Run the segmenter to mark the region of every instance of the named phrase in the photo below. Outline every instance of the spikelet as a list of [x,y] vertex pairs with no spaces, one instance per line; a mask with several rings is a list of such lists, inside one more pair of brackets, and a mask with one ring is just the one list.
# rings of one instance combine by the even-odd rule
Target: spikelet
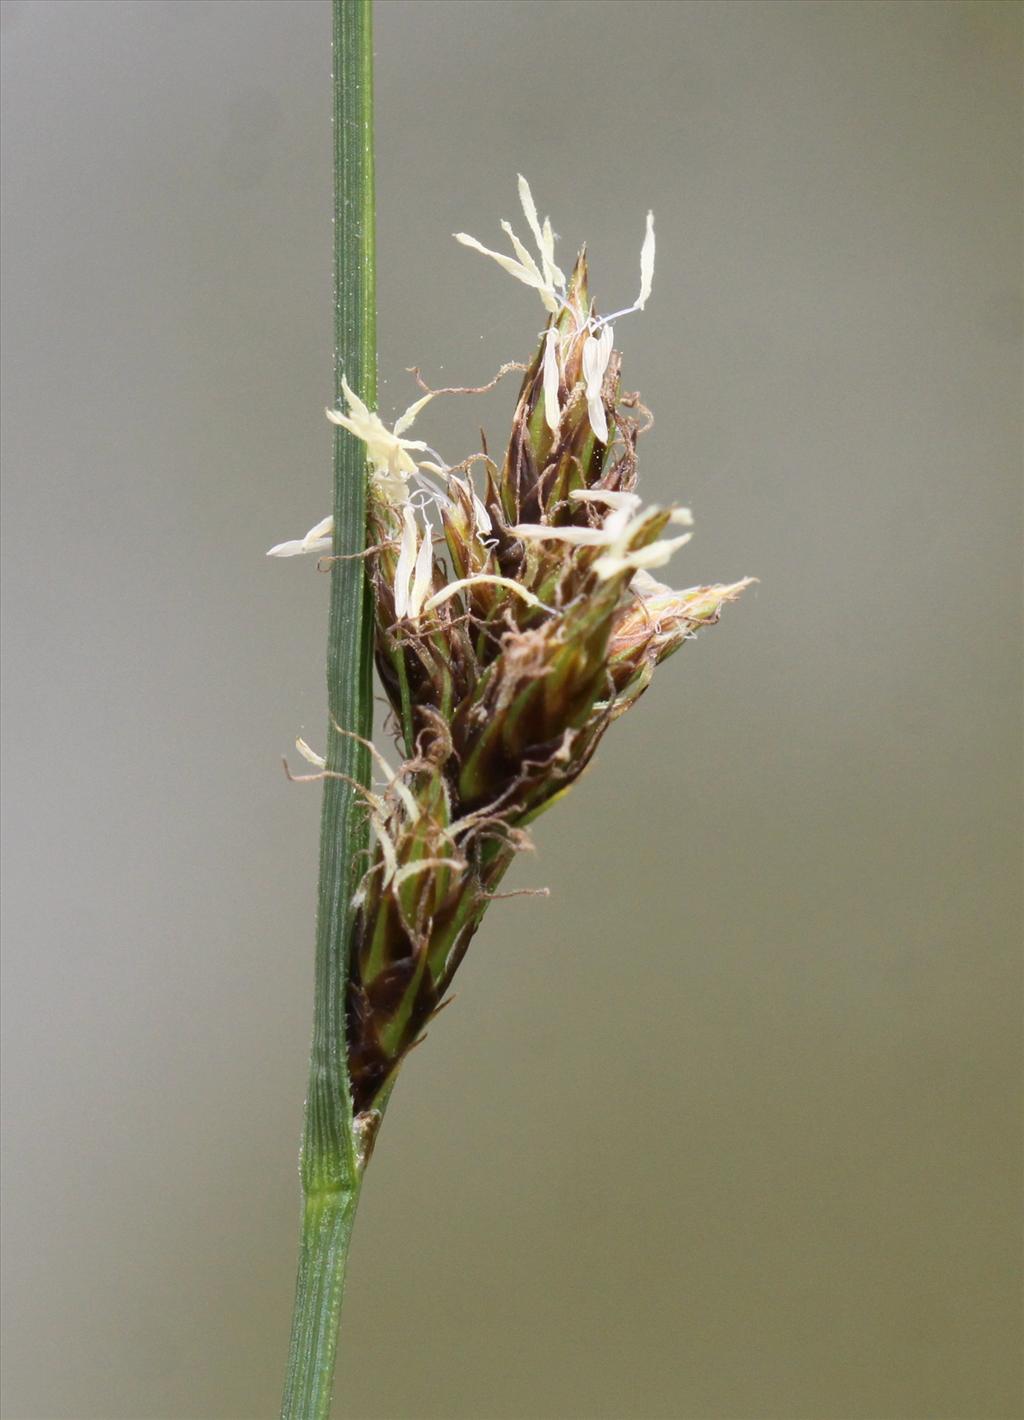
[[[689,539],[687,509],[644,506],[636,493],[639,400],[623,395],[611,325],[591,307],[585,251],[567,280],[555,264],[551,222],[542,223],[523,179],[519,190],[539,255],[534,259],[506,224],[515,259],[459,236],[540,295],[548,321],[522,379],[501,463],[481,453],[454,469],[437,461],[424,442],[402,437],[434,391],[411,406],[391,430],[350,396],[347,411],[330,416],[366,442],[371,491],[368,537],[377,665],[405,761],[366,802],[376,835],[371,860],[353,886],[357,910],[348,989],[347,1035],[354,1110],[367,1121],[390,1088],[396,1069],[444,1002],[458,966],[513,857],[529,845],[527,825],[568,788],[586,767],[607,727],[645,692],[659,663],[721,614],[751,581],[675,591],[651,577]],[[654,255],[653,219],[647,218],[638,301],[618,318],[642,308],[651,292]],[[320,551],[325,527],[319,524],[306,538]],[[272,550],[282,556],[306,549],[302,540]]]

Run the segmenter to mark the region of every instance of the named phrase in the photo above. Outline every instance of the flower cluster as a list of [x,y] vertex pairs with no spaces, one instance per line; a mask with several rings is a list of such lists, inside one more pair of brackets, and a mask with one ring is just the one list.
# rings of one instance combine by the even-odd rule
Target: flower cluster
[[[549,320],[524,375],[503,460],[479,454],[454,467],[405,432],[436,392],[426,392],[390,429],[345,385],[346,409],[327,416],[365,444],[370,481],[368,567],[374,595],[376,663],[404,757],[396,771],[374,750],[385,783],[363,794],[375,836],[371,862],[353,883],[357,915],[349,981],[347,1035],[354,1108],[365,1115],[389,1088],[399,1064],[443,1002],[456,970],[515,853],[528,846],[527,826],[580,776],[610,722],[636,702],[661,661],[718,615],[750,582],[674,591],[651,577],[691,536],[667,532],[692,521],[686,508],[644,506],[636,493],[637,398],[622,394],[611,320],[643,308],[653,289],[654,221],[648,214],[638,300],[612,317],[598,317],[591,302],[584,254],[567,278],[556,264],[550,219],[540,222],[528,184],[519,178],[521,203],[537,249],[536,258],[503,221],[515,257],[492,252],[464,233],[456,237],[538,292]],[[270,549],[276,557],[330,550],[332,522],[326,518],[302,538]]]

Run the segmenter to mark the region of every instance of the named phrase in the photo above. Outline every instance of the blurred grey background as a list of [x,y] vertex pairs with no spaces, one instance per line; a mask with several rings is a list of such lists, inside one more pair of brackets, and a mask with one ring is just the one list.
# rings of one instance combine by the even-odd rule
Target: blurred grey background
[[[567,801],[541,823],[514,885],[551,884],[553,898],[496,905],[460,976],[458,998],[405,1069],[365,1190],[352,1262],[337,1414],[355,1420],[996,1420],[1019,1415],[1019,1060],[1020,8],[1013,3],[685,3],[679,0],[383,0],[377,9],[382,407],[389,416],[412,400],[411,364],[436,383],[478,383],[531,348],[544,314],[532,295],[449,237],[461,228],[496,246],[522,169],[570,254],[586,238],[604,310],[634,298],[645,210],[655,208],[659,248],[652,303],[617,329],[627,377],[658,418],[642,449],[642,488],[693,504],[697,536],[671,569],[677,586],[756,573],[760,586],[666,669]],[[286,1346],[298,1221],[297,1148],[309,1031],[318,795],[285,783],[278,760],[298,731],[322,744],[326,584],[309,563],[266,563],[265,547],[307,528],[330,507],[330,11],[324,0],[10,0],[4,19],[6,975],[5,1412],[9,1420],[239,1420],[275,1414]],[[452,461],[477,448],[480,423],[499,444],[515,390],[429,409],[418,427]]]

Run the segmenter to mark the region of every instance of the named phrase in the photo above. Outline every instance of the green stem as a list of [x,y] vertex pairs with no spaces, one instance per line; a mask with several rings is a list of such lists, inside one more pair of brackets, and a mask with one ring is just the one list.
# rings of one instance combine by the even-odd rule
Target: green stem
[[[338,1329],[348,1249],[361,1181],[361,1167],[350,1093],[345,1040],[345,1004],[354,881],[360,857],[368,845],[368,825],[350,783],[327,777],[323,788],[313,1036],[301,1160],[304,1207],[292,1334],[282,1410],[283,1420],[327,1420],[330,1410]],[[335,355],[335,395],[340,403],[342,374],[372,409],[377,403],[372,33],[372,0],[333,0]],[[368,739],[372,729],[372,619],[369,586],[361,553],[365,549],[367,484],[364,445],[336,427],[334,449],[334,548],[340,559],[332,563],[327,658],[328,705],[332,723]],[[366,785],[370,768],[365,746],[328,726],[327,767]]]

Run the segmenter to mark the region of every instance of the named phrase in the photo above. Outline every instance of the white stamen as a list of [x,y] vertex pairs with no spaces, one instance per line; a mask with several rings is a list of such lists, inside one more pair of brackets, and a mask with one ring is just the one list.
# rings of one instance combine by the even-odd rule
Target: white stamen
[[[568,307],[567,278],[554,261],[554,233],[548,216],[541,225],[529,185],[523,174],[518,174],[518,190],[521,204],[540,256],[540,267],[506,220],[500,223],[512,243],[518,260],[483,246],[477,239],[465,233],[454,234],[459,242],[490,257],[518,280],[538,291],[545,307],[550,313],[556,313],[563,307]],[[655,252],[653,213],[648,211],[645,233],[641,251],[641,279],[639,296],[633,305],[602,318],[591,317],[585,322],[588,329],[597,331],[619,317],[644,309],[652,289]],[[599,414],[596,419],[595,433],[604,422]]]
[[402,434],[406,429],[410,427],[419,413],[435,396],[435,392],[431,391],[425,395],[408,408],[396,421],[393,427],[393,433],[397,436]]
[[448,867],[460,871],[466,870],[466,863],[462,860],[441,857],[422,859],[404,865],[394,873],[392,879],[394,887],[398,888],[407,880],[429,869],[441,867]]
[[550,262],[547,256],[544,236],[538,218],[537,210],[528,182],[523,175],[518,174],[518,191],[521,205],[544,263],[544,272],[545,280],[550,283],[551,274],[550,269]]
[[540,256],[540,266],[507,221],[503,220],[500,225],[509,238],[518,259],[514,259],[485,247],[475,238],[465,233],[454,234],[459,242],[492,258],[507,272],[521,282],[537,290],[546,309],[551,313],[556,313],[565,300],[566,277],[554,262],[554,235],[548,218],[541,227],[529,184],[520,174],[518,181],[520,201]]
[[387,886],[399,870],[396,848],[387,830],[383,817],[376,813],[371,813],[370,817],[374,828],[385,864],[385,872],[382,885]]
[[476,516],[478,532],[485,534],[492,533],[493,525],[488,510],[470,482],[470,491]]
[[551,276],[555,285],[564,289],[567,283],[565,275],[554,261],[554,235],[549,217],[546,217],[543,225],[541,250],[546,263],[546,269],[550,268]]
[[633,551],[611,552],[595,560],[594,569],[600,578],[607,579],[625,570],[631,569],[638,570],[666,565],[674,552],[690,541],[693,533],[687,533],[677,538],[656,541]]
[[528,539],[561,541],[571,545],[584,546],[606,546],[610,540],[604,528],[596,528],[572,526],[552,526],[537,524],[514,525],[509,531],[517,537]]
[[611,356],[613,343],[613,328],[609,325],[605,325],[598,336],[588,335],[583,350],[582,362],[590,424],[596,436],[603,444],[608,440],[607,418],[601,394],[604,376]]
[[641,282],[640,293],[636,303],[636,310],[643,310],[652,290],[655,250],[655,241],[653,212],[649,211],[647,215],[645,236],[641,252]]
[[315,752],[303,738],[299,737],[295,742],[296,749],[305,760],[311,764],[321,769],[326,768],[326,761],[324,757]]
[[483,583],[502,586],[518,595],[530,605],[550,611],[555,609],[546,606],[533,593],[512,579],[496,575],[477,574],[472,576],[455,580],[433,595],[423,606],[423,611],[431,611],[464,588]]
[[649,598],[656,595],[667,594],[675,595],[667,585],[656,580],[646,571],[641,569],[637,571],[631,579],[629,584],[630,590],[642,599]]
[[417,527],[412,507],[407,503],[403,508],[403,527],[400,552],[397,560],[393,585],[394,603],[396,619],[404,618],[408,609],[410,588],[417,552]]
[[538,282],[538,290],[550,284],[546,274],[542,274],[532,255],[520,240],[508,221],[502,220],[500,225],[512,243],[517,256],[524,267],[536,277]]
[[541,277],[536,275],[520,262],[485,247],[476,239],[465,233],[454,233],[455,239],[464,245],[492,258],[506,271],[524,284],[538,290],[546,309],[553,313],[558,310],[558,303],[551,291],[546,287]]
[[[552,540],[583,547],[601,547],[607,549],[593,564],[596,574],[603,580],[630,569],[636,570],[664,565],[675,551],[691,539],[691,532],[674,539],[661,539],[635,549],[629,546],[651,518],[663,511],[653,505],[642,511],[637,511],[639,501],[635,494],[596,489],[579,491],[572,496],[582,501],[607,501],[613,510],[605,517],[601,528],[536,524],[518,525],[510,529],[511,533],[523,539]],[[688,524],[693,521],[688,509],[679,508],[671,510],[669,522]]]
[[367,457],[378,494],[395,503],[404,502],[408,496],[407,479],[417,473],[417,463],[411,456],[411,452],[429,452],[429,446],[421,441],[404,439],[400,436],[413,422],[419,412],[434,396],[433,391],[415,402],[397,420],[393,430],[387,429],[377,413],[371,411],[343,378],[342,387],[348,408],[346,413],[328,408],[325,413],[331,422],[344,428],[366,445]]
[[393,789],[405,808],[411,822],[415,823],[420,816],[421,810],[407,785],[401,780],[400,771],[395,771],[386,758],[373,741],[365,738],[352,731],[345,730],[332,718],[333,729],[339,734],[354,739],[365,747],[386,778],[388,788]]
[[492,521],[485,505],[477,493],[473,484],[471,475],[467,475],[465,480],[452,476],[449,482],[468,495],[473,507],[476,523],[476,530],[478,535],[485,535],[491,532],[493,527]]
[[410,618],[415,619],[419,616],[424,600],[431,588],[433,573],[432,540],[429,525],[425,530],[416,561],[412,584],[409,596],[408,611]]
[[574,501],[599,503],[607,506],[612,509],[626,508],[632,511],[641,505],[641,498],[636,493],[619,490],[597,489],[572,490],[568,496]]
[[303,538],[280,543],[269,549],[266,555],[276,557],[290,557],[314,552],[318,553],[331,550],[333,546],[333,515],[328,515],[307,532]]

